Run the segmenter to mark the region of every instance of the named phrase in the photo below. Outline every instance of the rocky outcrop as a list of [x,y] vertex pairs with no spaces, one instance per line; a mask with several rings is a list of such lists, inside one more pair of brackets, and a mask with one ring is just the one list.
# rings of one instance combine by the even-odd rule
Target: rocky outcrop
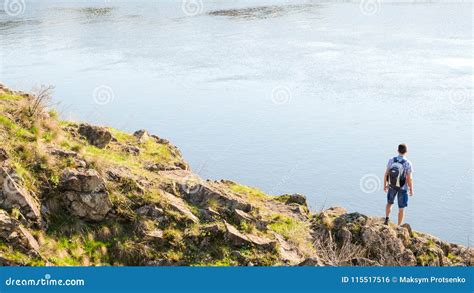
[[32,221],[32,223],[39,223],[41,216],[38,202],[35,196],[31,193],[18,182],[17,181],[17,176],[11,171],[6,168],[2,167],[0,169],[0,206],[7,210],[18,209],[21,213],[23,217]]
[[61,187],[64,192],[64,198],[67,207],[73,215],[86,219],[86,220],[97,221],[103,220],[112,207],[112,205],[105,187],[105,182],[95,170],[90,169],[85,171],[67,170],[63,173],[61,180]]
[[401,226],[391,225],[385,225],[382,218],[376,218],[368,217],[359,213],[348,213],[344,208],[334,207],[319,213],[312,221],[313,236],[316,242],[322,239],[334,239],[341,247],[350,245],[354,249],[359,250],[359,255],[355,254],[348,260],[344,262],[348,265],[393,266],[404,266],[427,265],[433,266],[454,265],[472,265],[474,258],[474,251],[468,248],[458,249],[458,245],[445,242],[434,237],[420,232],[413,232],[408,224]]
[[[178,148],[166,140],[141,129],[132,135],[113,129],[72,122],[61,122],[52,115],[32,116],[22,112],[35,97],[27,94],[14,92],[0,85],[0,113],[9,126],[0,125],[0,265],[177,265],[316,266],[406,266],[417,265],[440,266],[469,266],[474,264],[473,249],[443,241],[437,238],[414,230],[409,226],[384,225],[383,220],[335,207],[316,213],[310,211],[305,196],[297,193],[271,197],[260,190],[227,180],[205,180],[189,170]],[[14,170],[23,175],[16,177]]]
[[39,255],[39,245],[35,238],[31,234],[20,222],[16,220],[11,218],[6,211],[0,209],[0,239],[1,239],[13,247],[18,248],[23,252],[35,256]]
[[112,139],[112,134],[106,128],[102,127],[94,126],[87,124],[81,124],[78,129],[78,133],[86,138],[89,143],[99,148],[104,148],[109,144]]

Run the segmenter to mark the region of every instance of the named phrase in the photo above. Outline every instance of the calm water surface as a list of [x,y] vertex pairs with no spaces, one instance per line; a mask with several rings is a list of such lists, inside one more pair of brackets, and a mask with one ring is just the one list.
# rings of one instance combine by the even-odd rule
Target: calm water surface
[[227,178],[260,188],[272,194],[296,192],[307,195],[314,211],[336,205],[371,215],[383,215],[385,200],[380,181],[387,161],[400,141],[408,144],[415,172],[416,196],[410,200],[406,219],[415,229],[428,232],[454,242],[468,244],[473,235],[472,109],[473,71],[472,3],[382,3],[373,15],[363,14],[358,3],[307,1],[237,1],[204,1],[199,14],[185,13],[179,1],[27,1],[24,14],[14,17],[2,12],[0,16],[0,81],[12,87],[27,90],[39,84],[55,84],[55,99],[64,118],[110,125],[128,131],[144,128],[170,140],[180,147],[193,169],[204,177],[216,179]]

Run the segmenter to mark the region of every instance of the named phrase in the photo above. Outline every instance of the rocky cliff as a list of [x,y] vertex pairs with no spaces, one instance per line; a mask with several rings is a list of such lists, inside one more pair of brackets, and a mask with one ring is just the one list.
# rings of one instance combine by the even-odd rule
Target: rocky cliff
[[204,180],[192,172],[176,147],[166,140],[142,130],[129,134],[111,128],[58,120],[56,113],[45,106],[45,92],[36,95],[13,91],[0,85],[0,265],[189,265],[196,266],[219,265],[269,266],[276,265],[336,266],[347,265],[373,266],[386,265],[428,265],[432,266],[473,265],[473,250],[456,244],[451,244],[429,235],[411,230],[410,226],[383,225],[382,219],[349,212],[339,206],[317,213],[309,211],[305,197],[298,194],[270,196],[257,189],[226,180],[216,181]]

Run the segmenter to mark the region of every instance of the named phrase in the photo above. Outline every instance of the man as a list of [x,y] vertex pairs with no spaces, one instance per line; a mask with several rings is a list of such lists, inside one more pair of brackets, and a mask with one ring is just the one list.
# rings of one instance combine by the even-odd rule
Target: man
[[404,214],[404,209],[408,204],[408,189],[410,197],[414,195],[413,183],[413,168],[411,162],[406,159],[407,151],[407,146],[401,143],[398,147],[398,156],[390,159],[388,163],[384,177],[384,191],[387,192],[387,199],[386,212],[385,225],[388,225],[391,208],[394,202],[396,196],[399,209],[398,216],[398,225],[403,224]]

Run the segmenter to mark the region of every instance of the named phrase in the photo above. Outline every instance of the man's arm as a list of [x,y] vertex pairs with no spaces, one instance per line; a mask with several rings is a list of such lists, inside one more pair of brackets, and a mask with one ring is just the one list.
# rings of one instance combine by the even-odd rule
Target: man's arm
[[412,172],[409,172],[407,178],[407,182],[409,189],[410,193],[409,191],[410,196],[413,196],[414,195],[413,180]]
[[384,192],[388,192],[388,183],[387,178],[389,173],[389,169],[387,168],[386,170],[383,179],[384,177],[383,181],[384,181],[383,185],[384,189]]

